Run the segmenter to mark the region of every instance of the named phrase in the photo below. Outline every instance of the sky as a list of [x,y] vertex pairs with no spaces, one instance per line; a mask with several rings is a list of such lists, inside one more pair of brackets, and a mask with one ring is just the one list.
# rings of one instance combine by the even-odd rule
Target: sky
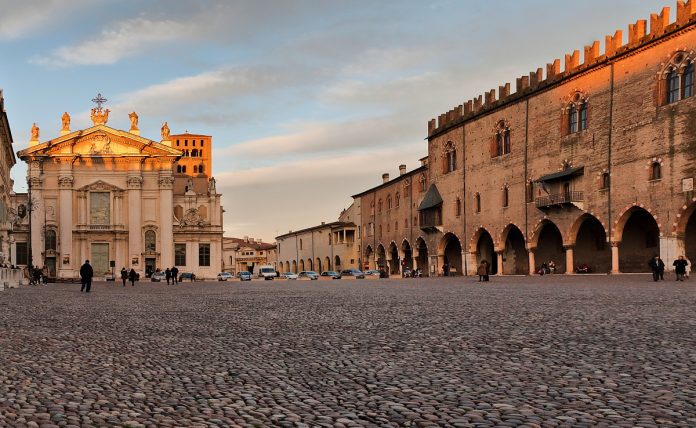
[[[271,1],[95,0],[0,0],[0,83],[13,136],[15,152],[27,147],[33,121],[41,127],[41,141],[58,137],[63,111],[72,114],[72,129],[88,128],[91,100],[99,92],[109,100],[105,106],[111,110],[108,126],[129,130],[128,112],[137,111],[141,136],[159,141],[162,122],[167,121],[173,134],[186,132],[213,135],[213,171],[225,210],[225,236],[260,238],[267,242],[286,232],[336,220],[341,211],[352,203],[351,196],[380,184],[382,172],[397,177],[399,163],[413,170],[427,153],[427,121],[463,102],[510,81],[513,92],[516,78],[567,54],[599,39],[604,50],[604,36],[622,28],[627,41],[627,25],[669,6],[674,20],[676,1],[630,0],[589,0],[581,1],[535,0],[333,1],[317,0]],[[20,161],[12,172],[16,192],[26,191],[26,166]]]

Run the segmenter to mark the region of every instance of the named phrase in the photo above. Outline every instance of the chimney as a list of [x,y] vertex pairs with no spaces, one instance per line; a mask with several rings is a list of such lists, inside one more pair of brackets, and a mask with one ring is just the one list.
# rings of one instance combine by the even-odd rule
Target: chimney
[[399,164],[399,169],[400,175],[404,175],[406,172],[406,166],[405,164],[401,164],[400,166]]
[[244,236],[244,240],[245,242],[249,242],[249,237],[248,236]]
[[385,174],[382,174],[383,183],[387,183],[389,180],[389,174],[387,173],[383,173]]

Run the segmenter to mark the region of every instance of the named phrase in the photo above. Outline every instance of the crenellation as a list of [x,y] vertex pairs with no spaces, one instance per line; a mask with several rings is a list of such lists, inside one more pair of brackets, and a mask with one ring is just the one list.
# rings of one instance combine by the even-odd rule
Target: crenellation
[[519,93],[525,90],[529,87],[529,76],[523,76],[516,79],[516,92]]
[[439,128],[443,127],[445,123],[445,119],[446,115],[443,113],[438,116],[438,128]]
[[506,83],[505,85],[501,86],[498,87],[499,100],[505,100],[510,94],[510,83]]
[[531,88],[532,87],[536,87],[539,83],[543,81],[543,72],[542,68],[538,68],[537,70],[529,73],[529,79]]
[[471,114],[473,111],[473,101],[471,100],[469,100],[464,103],[464,114],[465,116]]
[[654,13],[650,15],[650,36],[658,36],[662,34],[667,26],[669,25],[670,9],[669,7],[664,7],[659,15]]
[[696,0],[691,0],[687,1],[683,0],[677,0],[677,24],[681,25],[685,24],[691,20],[696,13]]
[[583,65],[587,66],[593,63],[600,55],[600,41],[595,40],[592,45],[588,45],[584,47],[584,61]]
[[547,63],[546,67],[547,73],[547,79],[550,79],[555,77],[560,74],[560,59],[556,59],[551,63]]
[[428,135],[432,134],[436,128],[436,119],[432,118],[434,119],[429,120],[428,123]]
[[629,24],[628,29],[628,36],[629,40],[628,43],[629,47],[633,47],[640,43],[640,42],[646,34],[647,20],[639,20],[634,24]]
[[483,102],[482,95],[479,95],[479,96],[473,99],[474,107],[474,112],[476,112],[480,111],[483,105]]
[[566,54],[565,57],[565,61],[564,72],[567,73],[574,70],[575,69],[579,66],[579,50],[574,50],[572,54]]
[[492,105],[496,100],[496,93],[495,89],[491,89],[490,91],[486,91],[485,94],[485,105],[488,106]]
[[605,36],[605,56],[609,57],[613,56],[623,45],[623,34],[622,30],[616,30],[613,36],[609,35]]

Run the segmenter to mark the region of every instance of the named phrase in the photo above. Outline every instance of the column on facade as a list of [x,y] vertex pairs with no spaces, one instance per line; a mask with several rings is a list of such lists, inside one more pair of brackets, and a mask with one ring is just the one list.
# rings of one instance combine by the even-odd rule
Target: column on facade
[[566,272],[564,273],[571,275],[575,273],[574,268],[574,247],[572,246],[567,246],[563,248],[565,248],[566,264]]
[[612,242],[611,244],[612,266],[611,273],[616,274],[620,273],[619,260],[619,242]]
[[535,252],[536,248],[531,248],[528,250],[529,270],[529,275],[533,275],[536,274],[536,269]]
[[475,252],[466,252],[465,254],[467,262],[467,267],[468,275],[477,275],[478,267],[477,257],[477,253]]
[[[163,175],[159,177],[160,197],[160,265],[162,269],[169,267],[174,266],[174,248],[173,225],[173,184],[174,180],[171,175]],[[214,212],[208,213],[212,218],[216,216]]]
[[114,191],[113,224],[116,228],[117,227],[123,224],[123,212],[122,214],[123,206],[123,191],[119,190]]
[[496,253],[497,257],[498,273],[498,275],[502,275],[504,274],[503,263],[503,252],[501,251]]
[[[130,174],[127,179],[128,187],[128,243],[129,241],[128,249],[129,253],[128,256],[129,262],[126,268],[130,267],[144,275],[144,260],[141,260],[141,254],[143,250],[142,242],[142,222],[141,199],[142,177],[139,172],[136,174]],[[137,265],[133,264],[133,258],[137,258]]]
[[[60,228],[59,232],[60,238],[60,249],[61,259],[59,262],[58,276],[62,278],[70,278],[74,277],[74,273],[73,266],[80,266],[80,260],[76,260],[73,251],[72,231],[73,227],[73,202],[72,195],[74,178],[66,174],[59,177],[59,214]],[[64,257],[68,257],[69,263],[63,263]]]
[[9,254],[10,264],[15,266],[17,265],[16,254],[16,248],[14,235],[10,235],[9,240]]
[[87,202],[86,200],[87,196],[87,192],[83,190],[77,191],[78,207],[78,225],[87,225],[88,221],[87,220]]
[[30,233],[31,245],[31,263],[40,267],[43,263],[42,251],[43,253],[43,236],[44,216],[43,214],[44,204],[42,187],[43,181],[40,177],[32,177],[28,180],[31,187],[31,198],[29,202],[31,210],[29,214],[31,215],[31,229]]

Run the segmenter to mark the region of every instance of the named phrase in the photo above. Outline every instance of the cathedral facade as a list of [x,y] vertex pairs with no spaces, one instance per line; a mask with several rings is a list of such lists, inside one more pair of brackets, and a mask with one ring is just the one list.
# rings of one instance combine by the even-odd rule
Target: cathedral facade
[[28,193],[15,195],[13,204],[14,224],[11,260],[14,265],[47,266],[51,277],[68,279],[77,277],[82,263],[89,259],[97,277],[108,276],[125,268],[146,275],[156,270],[176,266],[180,272],[192,272],[199,278],[214,278],[221,268],[223,224],[220,198],[209,170],[197,174],[177,172],[177,164],[186,153],[173,146],[168,126],[164,124],[160,141],[155,141],[140,136],[137,113],[130,113],[131,127],[130,131],[118,130],[107,126],[109,111],[99,107],[92,110],[93,127],[74,131],[70,129],[70,116],[65,112],[60,136],[43,142],[39,141],[39,129],[34,125],[28,149],[18,152],[18,157],[28,164]]

